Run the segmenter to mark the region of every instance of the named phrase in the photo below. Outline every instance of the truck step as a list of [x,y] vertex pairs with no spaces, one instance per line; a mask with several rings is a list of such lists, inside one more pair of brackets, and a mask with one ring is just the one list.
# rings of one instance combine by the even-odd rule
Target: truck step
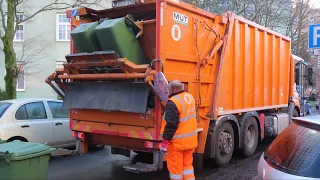
[[141,163],[142,162],[138,162],[135,164],[131,165],[127,165],[123,167],[125,170],[126,171],[139,174],[140,173],[150,172],[157,171],[158,169],[155,165],[151,164]]

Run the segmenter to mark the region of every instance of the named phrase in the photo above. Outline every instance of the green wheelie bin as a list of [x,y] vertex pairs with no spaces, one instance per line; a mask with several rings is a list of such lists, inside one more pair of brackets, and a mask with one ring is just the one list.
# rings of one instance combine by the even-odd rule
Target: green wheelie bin
[[11,141],[13,142],[4,143],[0,144],[0,180],[46,180],[48,175],[48,164],[51,154],[55,149],[43,144],[34,143],[17,141]]
[[8,141],[2,140],[0,138],[0,144],[5,143]]

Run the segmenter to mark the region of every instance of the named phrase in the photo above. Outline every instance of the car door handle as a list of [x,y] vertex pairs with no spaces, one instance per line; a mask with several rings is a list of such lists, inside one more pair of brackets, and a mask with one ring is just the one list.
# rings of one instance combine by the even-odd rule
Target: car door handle
[[31,126],[28,125],[25,125],[21,126],[21,128],[27,128]]
[[63,125],[63,123],[59,122],[60,123],[55,123],[55,125]]

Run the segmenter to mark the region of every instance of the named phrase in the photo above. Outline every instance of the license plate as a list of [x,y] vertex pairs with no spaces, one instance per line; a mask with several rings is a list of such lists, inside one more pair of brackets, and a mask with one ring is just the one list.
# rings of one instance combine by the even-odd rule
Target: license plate
[[114,8],[119,7],[131,5],[136,3],[136,1],[134,0],[122,0],[120,1],[113,1],[113,6]]

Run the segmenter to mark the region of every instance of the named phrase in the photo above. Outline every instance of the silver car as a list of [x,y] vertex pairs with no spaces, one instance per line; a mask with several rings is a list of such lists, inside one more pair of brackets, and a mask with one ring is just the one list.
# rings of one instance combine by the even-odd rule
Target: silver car
[[270,180],[274,179],[277,180],[284,179],[282,180],[301,179],[307,180],[310,179],[320,179],[320,116],[308,116],[304,117],[293,118],[293,123],[278,136],[270,145],[267,149],[262,155],[258,164],[257,173],[257,179],[264,180]]

